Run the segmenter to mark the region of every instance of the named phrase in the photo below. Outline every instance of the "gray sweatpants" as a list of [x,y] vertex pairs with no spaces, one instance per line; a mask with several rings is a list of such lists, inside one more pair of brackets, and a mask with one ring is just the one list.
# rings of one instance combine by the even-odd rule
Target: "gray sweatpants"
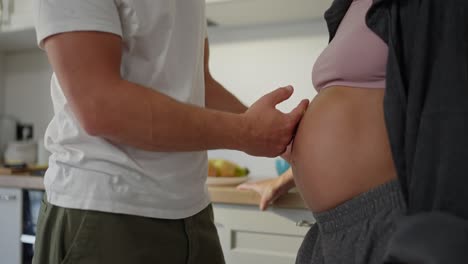
[[331,210],[325,212],[314,214],[317,222],[308,232],[299,251],[296,264],[381,264],[389,238],[393,232],[395,220],[405,213],[406,208],[399,182],[395,180],[377,187],[346,202]]

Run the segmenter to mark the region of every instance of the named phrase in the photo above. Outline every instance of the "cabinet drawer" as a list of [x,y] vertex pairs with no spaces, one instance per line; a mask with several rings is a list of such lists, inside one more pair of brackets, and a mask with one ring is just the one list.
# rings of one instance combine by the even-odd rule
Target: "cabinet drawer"
[[299,248],[305,235],[309,229],[308,227],[315,222],[310,212],[306,210],[297,210],[279,209],[263,212],[259,211],[257,207],[249,206],[235,206],[214,204],[215,221],[220,237],[227,264],[241,263],[246,264],[268,263],[279,264],[294,263]]

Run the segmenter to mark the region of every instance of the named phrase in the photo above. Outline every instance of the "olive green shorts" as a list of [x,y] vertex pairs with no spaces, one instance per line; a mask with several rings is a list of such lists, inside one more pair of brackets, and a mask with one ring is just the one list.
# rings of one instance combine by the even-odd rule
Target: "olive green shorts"
[[221,264],[225,263],[216,228],[213,219],[213,210],[211,205],[199,213],[189,218],[178,220],[169,220],[83,210],[68,209],[52,205],[46,202],[44,197],[40,210],[33,263],[38,264],[66,264],[70,263],[85,264],[136,264],[140,263],[189,264]]

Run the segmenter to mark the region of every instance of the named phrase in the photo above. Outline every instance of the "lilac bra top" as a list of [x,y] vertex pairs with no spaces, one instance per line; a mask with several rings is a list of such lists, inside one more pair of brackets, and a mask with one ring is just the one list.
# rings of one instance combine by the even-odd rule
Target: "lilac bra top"
[[325,50],[324,50],[315,63],[312,74],[313,83],[317,91],[332,86],[343,86],[361,88],[385,88],[386,68],[388,47],[384,41],[368,28],[365,22],[365,18],[368,11],[372,4],[372,0],[354,0],[339,27],[336,34]]

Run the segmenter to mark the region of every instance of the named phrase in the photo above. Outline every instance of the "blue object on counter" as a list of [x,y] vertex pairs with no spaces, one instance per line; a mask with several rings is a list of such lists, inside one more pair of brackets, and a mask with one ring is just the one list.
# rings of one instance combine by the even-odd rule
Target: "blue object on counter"
[[276,170],[279,176],[285,172],[290,168],[290,164],[285,160],[281,158],[275,160]]

